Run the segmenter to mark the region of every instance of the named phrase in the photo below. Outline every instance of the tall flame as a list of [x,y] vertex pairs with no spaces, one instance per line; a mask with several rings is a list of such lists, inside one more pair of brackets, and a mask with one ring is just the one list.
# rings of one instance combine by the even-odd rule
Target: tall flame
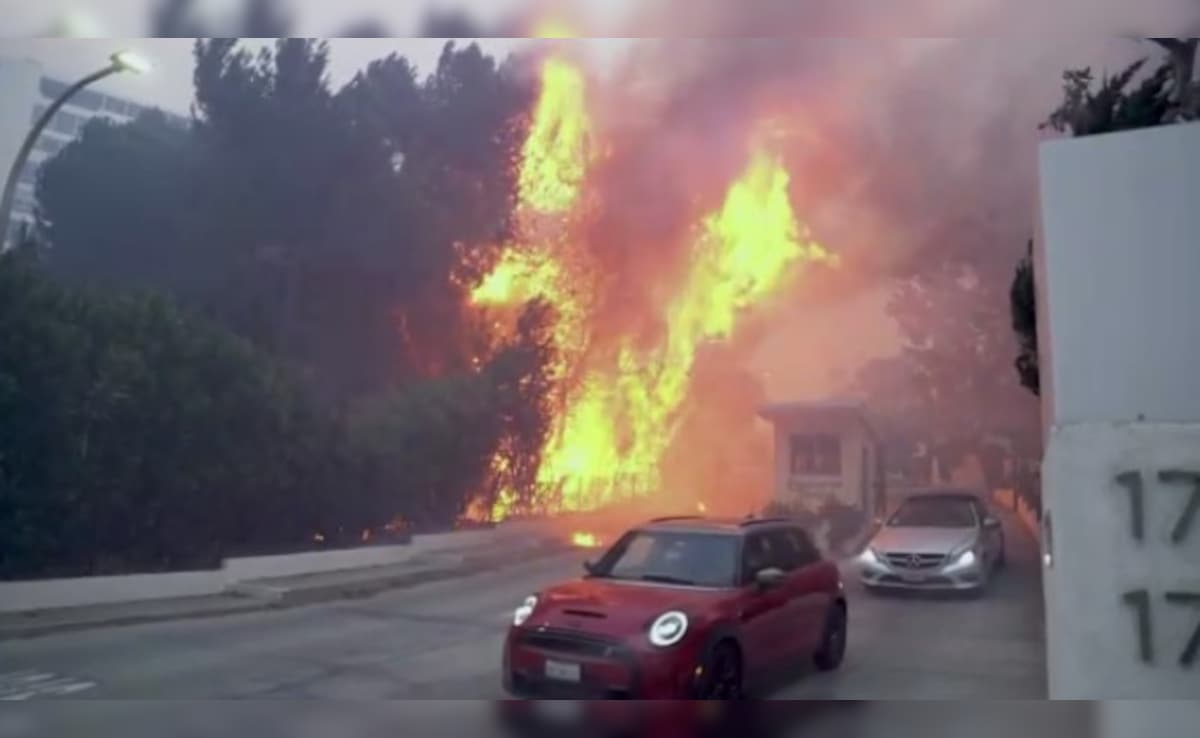
[[[537,475],[539,506],[547,510],[584,510],[657,491],[661,481],[661,463],[677,431],[698,352],[705,342],[728,339],[736,329],[739,316],[782,286],[799,264],[833,260],[796,218],[789,196],[790,176],[780,161],[761,148],[754,151],[743,174],[729,186],[721,207],[701,219],[691,237],[690,261],[660,316],[664,327],[658,344],[648,347],[627,336],[607,348],[591,346],[590,313],[600,283],[587,255],[572,236],[572,221],[581,217],[594,133],[587,114],[584,75],[567,61],[553,56],[542,65],[542,88],[519,164],[518,247],[510,247],[471,296],[479,306],[515,306],[538,297],[555,307],[554,338],[560,361],[551,373],[558,383],[557,409]],[[494,520],[506,517],[516,496],[506,490],[491,513]]]
[[586,110],[584,77],[579,69],[562,58],[551,57],[542,64],[542,90],[524,148],[519,176],[519,190],[522,203],[539,211],[557,213],[568,212],[577,201],[588,161],[591,126]]

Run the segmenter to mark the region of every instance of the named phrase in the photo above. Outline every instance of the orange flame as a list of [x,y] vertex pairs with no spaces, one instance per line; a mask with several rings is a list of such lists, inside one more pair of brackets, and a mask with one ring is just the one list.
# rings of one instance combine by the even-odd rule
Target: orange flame
[[[627,336],[606,352],[591,350],[590,315],[600,286],[589,256],[572,237],[572,224],[584,215],[586,178],[592,161],[594,131],[588,117],[583,73],[562,58],[552,57],[542,67],[542,88],[520,160],[517,240],[471,294],[474,305],[512,308],[538,297],[556,308],[552,333],[560,362],[551,370],[560,394],[552,405],[558,407],[537,474],[537,505],[546,511],[587,510],[660,490],[661,463],[677,431],[698,351],[705,342],[730,339],[743,312],[755,307],[786,283],[803,263],[834,261],[797,219],[789,197],[790,173],[764,147],[755,148],[742,175],[729,186],[721,207],[700,220],[691,238],[691,259],[672,297],[662,306],[665,330],[657,345],[648,347]],[[495,521],[510,515],[516,494],[506,489],[490,512]]]

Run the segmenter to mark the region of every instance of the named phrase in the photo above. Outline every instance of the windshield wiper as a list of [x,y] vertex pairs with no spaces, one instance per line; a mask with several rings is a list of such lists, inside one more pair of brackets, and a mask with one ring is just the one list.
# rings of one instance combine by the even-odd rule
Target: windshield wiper
[[669,584],[685,585],[694,586],[695,582],[691,580],[664,575],[649,574],[645,574],[640,577],[641,580],[645,581]]

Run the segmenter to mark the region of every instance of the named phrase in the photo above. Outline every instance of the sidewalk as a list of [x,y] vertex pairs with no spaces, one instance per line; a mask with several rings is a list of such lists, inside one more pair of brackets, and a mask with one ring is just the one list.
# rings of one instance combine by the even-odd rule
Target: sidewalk
[[29,638],[58,633],[97,628],[205,618],[294,607],[336,600],[368,597],[382,592],[499,569],[517,563],[564,553],[572,548],[567,542],[554,539],[527,539],[516,542],[508,541],[477,547],[454,553],[442,552],[421,555],[401,564],[241,582],[231,585],[228,591],[218,595],[142,601],[0,614],[0,641]]

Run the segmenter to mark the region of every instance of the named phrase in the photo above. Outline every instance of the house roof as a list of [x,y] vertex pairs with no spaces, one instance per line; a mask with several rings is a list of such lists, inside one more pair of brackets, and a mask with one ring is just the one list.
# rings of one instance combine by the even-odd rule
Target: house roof
[[777,422],[783,420],[832,418],[855,421],[866,427],[871,434],[876,434],[869,420],[869,413],[864,402],[848,399],[832,399],[823,401],[770,403],[759,408],[758,415],[771,422]]

